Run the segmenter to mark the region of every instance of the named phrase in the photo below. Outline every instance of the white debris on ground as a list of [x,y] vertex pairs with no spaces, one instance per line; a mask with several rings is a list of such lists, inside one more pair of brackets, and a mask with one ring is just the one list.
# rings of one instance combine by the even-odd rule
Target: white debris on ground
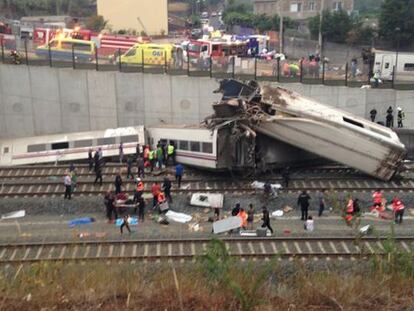
[[222,208],[223,206],[224,199],[224,195],[219,193],[194,193],[192,196],[190,201],[190,205],[194,206],[203,207],[218,208]]
[[171,221],[173,221],[181,223],[186,223],[191,221],[192,220],[192,216],[187,214],[182,213],[178,213],[171,210],[170,210],[164,215]]

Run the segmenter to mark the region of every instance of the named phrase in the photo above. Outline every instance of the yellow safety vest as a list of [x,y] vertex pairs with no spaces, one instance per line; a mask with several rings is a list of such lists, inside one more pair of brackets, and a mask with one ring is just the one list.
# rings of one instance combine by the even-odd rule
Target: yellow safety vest
[[168,155],[172,155],[174,152],[174,146],[172,145],[168,145],[167,151]]
[[154,158],[154,152],[152,149],[149,153],[149,160],[153,160]]

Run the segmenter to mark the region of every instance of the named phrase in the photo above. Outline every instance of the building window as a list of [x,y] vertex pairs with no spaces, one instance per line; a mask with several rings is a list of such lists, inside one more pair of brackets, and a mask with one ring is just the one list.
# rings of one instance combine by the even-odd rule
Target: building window
[[300,12],[301,10],[301,8],[302,4],[300,3],[291,3],[290,6],[290,12]]
[[404,65],[404,71],[414,71],[414,63],[407,63],[405,64]]
[[333,9],[334,11],[338,11],[342,10],[342,2],[338,1],[339,2],[333,2]]
[[309,2],[309,11],[315,11],[315,2]]

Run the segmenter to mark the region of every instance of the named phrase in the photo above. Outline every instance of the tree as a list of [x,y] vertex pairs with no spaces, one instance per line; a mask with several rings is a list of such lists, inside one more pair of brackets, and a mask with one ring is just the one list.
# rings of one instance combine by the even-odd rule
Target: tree
[[88,18],[86,24],[86,28],[96,32],[99,32],[105,28],[108,22],[107,20],[104,20],[103,16],[99,15],[95,15]]
[[[353,29],[354,22],[350,16],[345,12],[341,10],[339,11],[331,12],[326,9],[323,13],[322,32],[323,38],[331,42],[344,43],[347,38],[347,33]],[[308,25],[313,39],[317,38],[319,33],[320,15],[318,15],[309,19]]]
[[379,33],[382,38],[392,43],[395,48],[398,44],[403,47],[412,44],[414,40],[414,0],[386,0],[381,8],[379,23]]

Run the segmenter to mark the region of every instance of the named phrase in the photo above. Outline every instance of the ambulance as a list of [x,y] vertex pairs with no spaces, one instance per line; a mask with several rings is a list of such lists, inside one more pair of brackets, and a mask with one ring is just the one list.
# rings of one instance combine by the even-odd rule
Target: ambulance
[[132,65],[142,65],[143,62],[147,66],[162,66],[171,64],[173,60],[173,56],[174,46],[171,44],[153,44],[136,44],[131,48],[124,54],[117,58],[117,62],[121,61],[121,64]]

